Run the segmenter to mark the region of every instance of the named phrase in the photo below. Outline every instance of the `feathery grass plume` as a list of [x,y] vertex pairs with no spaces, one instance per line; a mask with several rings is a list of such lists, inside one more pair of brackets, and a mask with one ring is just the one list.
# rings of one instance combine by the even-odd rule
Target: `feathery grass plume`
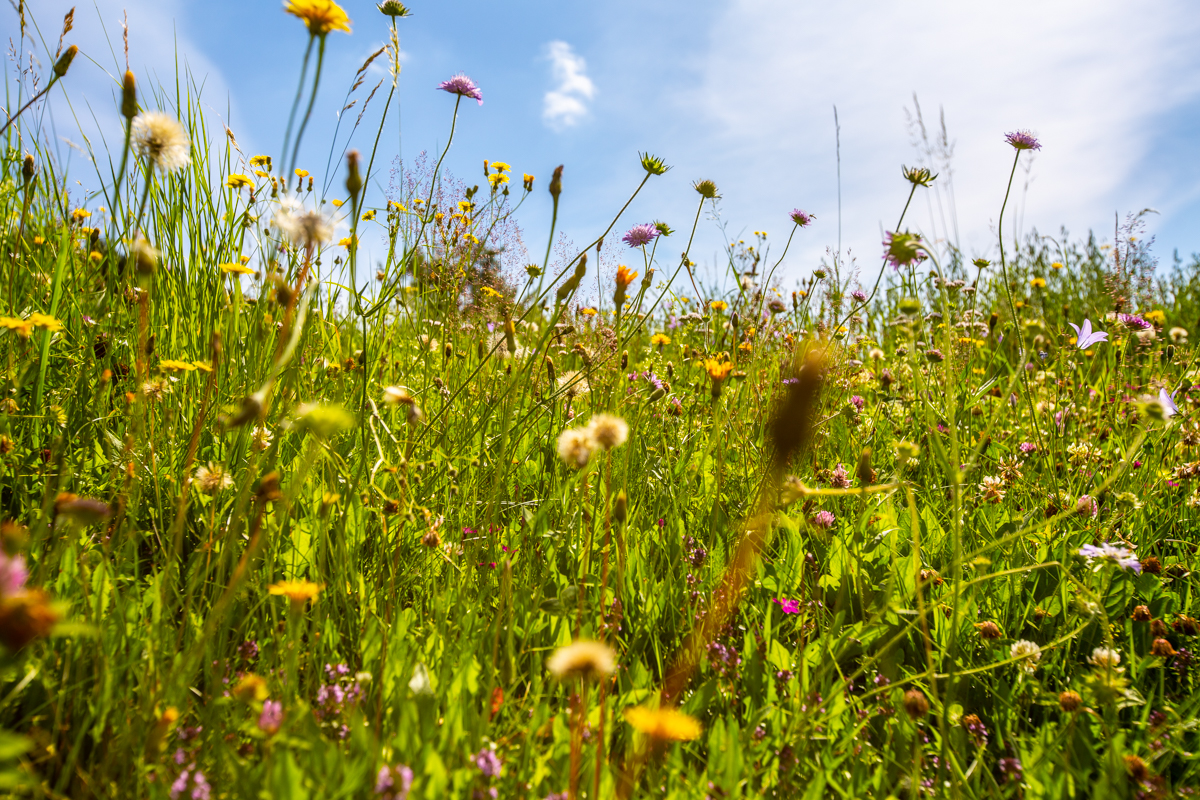
[[174,116],[158,111],[148,111],[137,115],[132,121],[131,136],[136,153],[164,173],[173,173],[191,164],[190,141],[186,132]]
[[332,31],[338,30],[351,33],[351,21],[344,9],[332,0],[289,0],[284,12],[302,19],[312,37],[323,37]]
[[600,642],[589,640],[577,640],[568,645],[558,648],[547,661],[547,668],[559,680],[578,678],[586,680],[598,680],[612,674],[615,669],[615,654],[611,648]]

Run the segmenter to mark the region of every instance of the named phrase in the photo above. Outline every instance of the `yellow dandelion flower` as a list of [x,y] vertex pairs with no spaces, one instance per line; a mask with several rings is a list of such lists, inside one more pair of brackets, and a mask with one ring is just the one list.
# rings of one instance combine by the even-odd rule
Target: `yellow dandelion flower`
[[76,208],[71,215],[73,221],[78,222],[90,217],[91,213],[82,208]]
[[288,598],[294,611],[300,610],[307,602],[316,598],[322,589],[322,585],[311,582],[305,579],[298,580],[285,580],[268,586],[269,594],[275,596],[282,595]]
[[339,240],[338,244],[342,247],[348,248],[352,246],[356,243],[356,237],[344,237]]
[[1143,318],[1161,327],[1161,326],[1165,324],[1166,319],[1165,314],[1162,310],[1155,309],[1143,314]]
[[231,189],[252,188],[254,185],[253,181],[247,176],[243,174],[231,174],[225,181],[226,187]]
[[340,30],[351,34],[350,20],[344,10],[332,0],[289,0],[285,11],[303,20],[312,36],[324,36],[333,30]]
[[796,294],[801,298],[806,298],[808,293],[804,290],[797,290]]
[[1064,263],[1055,261],[1051,264],[1051,268],[1055,270],[1060,270],[1064,268]]
[[715,301],[711,301],[709,304],[710,309],[717,312],[722,312],[728,308],[728,304],[724,301],[717,300]]
[[503,173],[495,173],[488,176],[488,180],[494,190],[501,185],[509,182],[509,177]]
[[221,272],[228,274],[253,274],[254,270],[241,263],[226,263],[218,265]]
[[97,251],[93,251],[89,253],[89,259],[94,263],[99,263],[103,257],[101,253]]
[[45,242],[44,237],[40,236],[33,236],[33,245],[41,245]]
[[14,331],[24,338],[28,338],[31,335],[33,326],[28,321],[13,317],[0,317],[0,328],[2,328]]
[[335,208],[339,208],[344,205],[344,201],[337,199],[333,199],[331,202]]
[[671,338],[665,334],[657,333],[652,336],[650,341],[653,346],[657,346],[659,347],[671,344]]
[[264,179],[270,177],[269,173],[261,170],[255,170],[254,174],[259,177]]
[[294,172],[296,176],[302,179],[309,176],[310,173],[307,170],[299,168],[295,168]]
[[197,360],[192,362],[191,362],[194,368],[207,373],[213,372],[213,367],[206,361]]
[[[388,206],[401,213],[407,213],[407,209],[403,204],[393,201],[388,201]],[[463,201],[459,201],[459,208],[463,209]],[[468,208],[469,207],[474,204],[467,203]]]
[[376,210],[372,209],[365,212],[360,216],[363,221],[371,221],[375,219],[376,215]]
[[689,741],[697,739],[703,730],[699,721],[687,714],[670,707],[653,709],[642,706],[626,708],[623,714],[627,722],[635,729],[659,741]]
[[511,171],[511,166],[505,162],[495,161],[490,164],[492,168],[499,172],[507,172]]
[[42,328],[51,332],[61,331],[64,325],[58,320],[50,316],[35,312],[29,315],[27,322],[32,326],[38,328]]
[[1046,283],[1045,279],[1039,276],[1040,277],[1034,277],[1031,281],[1031,286],[1034,288],[1046,288]]
[[596,309],[591,307],[587,307],[580,310],[580,313],[586,316],[594,316],[598,313]]
[[270,168],[272,161],[271,157],[266,155],[256,155],[249,160],[249,164],[253,167],[263,167]]
[[232,690],[232,695],[241,701],[249,703],[254,701],[261,702],[268,698],[269,693],[266,681],[262,678],[252,673],[247,673],[235,686]]
[[195,371],[196,367],[190,362],[186,361],[168,359],[164,359],[159,362],[159,368],[164,371],[171,372],[186,372]]
[[722,381],[728,377],[734,366],[732,362],[723,361],[723,360],[710,358],[704,361],[704,367],[710,379],[717,382]]

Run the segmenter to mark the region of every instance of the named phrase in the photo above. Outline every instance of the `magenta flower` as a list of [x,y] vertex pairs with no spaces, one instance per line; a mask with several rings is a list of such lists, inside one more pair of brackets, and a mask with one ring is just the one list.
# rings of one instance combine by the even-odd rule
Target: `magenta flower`
[[653,224],[639,224],[630,229],[621,239],[631,247],[642,247],[648,244],[661,234]]
[[1116,315],[1118,321],[1123,324],[1126,328],[1138,330],[1146,330],[1152,327],[1152,323],[1137,315],[1122,313]]
[[1076,347],[1079,349],[1085,349],[1096,343],[1107,341],[1108,333],[1101,331],[1093,331],[1091,323],[1089,319],[1085,318],[1082,326],[1078,326],[1073,323],[1068,323],[1077,333]]
[[866,293],[860,290],[854,290],[851,294],[851,296],[856,302],[861,303],[865,303],[867,299]]
[[806,227],[815,219],[815,215],[810,214],[800,209],[794,209],[789,216],[798,227]]
[[1033,443],[1029,442],[1022,442],[1019,446],[1020,451],[1026,454],[1038,451],[1037,450],[1037,445]]
[[488,778],[492,778],[497,777],[501,774],[502,764],[500,760],[493,750],[484,748],[473,757],[473,761],[483,775]]
[[15,595],[24,588],[28,575],[24,559],[21,555],[9,556],[0,549],[0,597]]
[[259,729],[267,733],[272,735],[280,729],[283,721],[283,710],[282,705],[279,701],[267,700],[263,704],[263,708],[258,723]]
[[1021,130],[1006,134],[1006,142],[1018,150],[1041,150],[1041,144],[1033,134],[1028,131]]
[[801,609],[798,600],[781,598],[777,598],[772,601],[780,606],[781,610],[786,614],[795,614],[800,613]]
[[437,89],[477,100],[479,105],[483,105],[482,91],[469,77],[461,73],[439,84]]
[[410,792],[413,780],[413,771],[408,766],[402,765],[391,767],[385,765],[379,769],[375,786],[375,794],[383,800],[405,800]]
[[883,244],[885,248],[885,257],[888,264],[898,271],[901,267],[917,263],[925,259],[923,251],[923,243],[919,235],[906,232],[887,232]]
[[812,524],[827,529],[832,527],[836,520],[835,515],[831,512],[823,510],[817,512],[811,519]]

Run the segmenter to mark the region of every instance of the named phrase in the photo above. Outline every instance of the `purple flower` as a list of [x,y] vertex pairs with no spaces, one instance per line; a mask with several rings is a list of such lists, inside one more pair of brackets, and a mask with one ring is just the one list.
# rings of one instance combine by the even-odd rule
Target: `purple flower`
[[170,789],[170,796],[172,800],[177,800],[187,792],[190,786],[191,792],[187,795],[193,800],[208,800],[211,796],[211,788],[202,772],[197,770],[193,773],[190,767],[183,771],[173,783]]
[[283,719],[283,710],[281,702],[272,700],[266,700],[263,704],[263,708],[258,721],[258,726],[260,730],[272,735],[280,729]]
[[28,572],[22,555],[9,556],[0,549],[0,597],[16,594],[22,590],[28,577]]
[[1146,330],[1152,327],[1152,324],[1138,315],[1119,313],[1116,316],[1118,321],[1128,328],[1139,330]]
[[1084,558],[1089,565],[1097,562],[1095,569],[1099,570],[1105,563],[1114,563],[1122,569],[1128,569],[1140,574],[1141,570],[1141,565],[1132,550],[1123,546],[1104,543],[1100,545],[1085,545],[1078,549],[1078,554]]
[[1023,442],[1017,447],[1021,452],[1026,454],[1038,451],[1037,450],[1037,445],[1033,443],[1029,442]]
[[250,660],[256,659],[259,653],[259,648],[256,640],[247,640],[240,645],[238,649],[239,654],[243,659]]
[[1168,418],[1172,417],[1178,414],[1179,410],[1173,399],[1173,395],[1168,394],[1165,388],[1160,388],[1158,399],[1163,408],[1164,416]]
[[394,767],[382,766],[378,772],[375,787],[375,794],[385,800],[405,800],[409,793],[413,779],[413,772],[408,766],[398,765]]
[[901,267],[921,262],[926,257],[923,252],[923,243],[919,235],[906,232],[887,232],[883,241],[886,262],[898,271]]
[[777,598],[772,601],[780,606],[781,610],[786,614],[795,614],[800,613],[801,610],[800,605],[798,600],[781,598]]
[[437,87],[437,89],[478,100],[479,105],[483,104],[482,94],[480,89],[468,76],[460,73],[441,83]]
[[653,224],[641,224],[633,226],[621,239],[631,247],[641,247],[647,245],[661,234]]
[[847,469],[843,464],[839,463],[836,468],[832,471],[830,481],[831,485],[835,488],[844,489],[850,487],[851,483]]
[[835,515],[831,512],[823,510],[818,512],[812,517],[811,522],[816,526],[827,529],[832,527],[836,520]]
[[1010,757],[998,759],[998,768],[1000,772],[1009,782],[1018,783],[1022,780],[1023,774],[1023,768],[1019,758]]
[[1041,144],[1033,134],[1028,131],[1021,130],[1006,134],[1006,142],[1018,150],[1041,150]]
[[1077,334],[1076,347],[1081,350],[1089,347],[1094,344],[1107,341],[1108,333],[1101,331],[1093,331],[1091,323],[1089,319],[1085,318],[1082,326],[1078,326],[1073,323],[1069,323],[1075,330]]
[[815,215],[810,214],[800,209],[793,209],[789,216],[798,227],[806,227],[815,219]]
[[473,757],[473,761],[477,767],[486,778],[494,778],[499,776],[502,768],[502,764],[500,760],[493,750],[484,748]]
[[1095,518],[1098,514],[1098,505],[1095,499],[1089,495],[1086,494],[1079,497],[1076,506],[1077,513]]
[[861,412],[865,406],[865,401],[863,397],[856,395],[852,395],[849,400],[850,404],[857,410]]
[[852,299],[859,303],[865,303],[867,299],[866,293],[860,290],[854,290],[851,294]]

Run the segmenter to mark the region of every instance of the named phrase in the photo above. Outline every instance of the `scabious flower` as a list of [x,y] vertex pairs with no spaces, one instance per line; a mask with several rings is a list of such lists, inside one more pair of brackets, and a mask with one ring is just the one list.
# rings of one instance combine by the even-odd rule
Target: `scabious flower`
[[1077,551],[1080,556],[1084,557],[1089,565],[1095,565],[1094,569],[1098,570],[1108,563],[1114,563],[1122,569],[1128,569],[1137,573],[1141,573],[1141,564],[1131,549],[1123,546],[1104,543],[1100,545],[1084,545]]
[[484,748],[472,758],[475,765],[486,778],[494,778],[500,776],[502,769],[502,763],[494,751],[489,748]]
[[345,11],[334,0],[290,0],[284,11],[303,20],[312,36],[324,36],[337,29],[351,34],[350,21]]
[[379,769],[374,790],[376,796],[383,800],[405,800],[410,792],[414,776],[412,769],[405,765],[398,765],[393,767],[384,765]]
[[270,735],[276,734],[282,725],[283,717],[283,708],[281,702],[273,700],[264,701],[262,710],[257,724],[260,730]]
[[1019,130],[1006,134],[1005,138],[1007,143],[1019,151],[1022,150],[1041,150],[1041,144],[1033,134],[1025,130]]
[[208,800],[211,796],[211,788],[204,774],[198,769],[190,766],[185,768],[172,784],[169,793],[171,800],[178,800],[184,797],[190,798],[190,800]]
[[557,649],[547,662],[547,667],[554,676],[561,680],[578,677],[585,679],[597,679],[611,675],[615,668],[615,653],[605,644],[589,640],[579,640]]
[[440,90],[477,100],[478,104],[481,106],[483,102],[481,89],[475,84],[473,80],[464,74],[460,73],[441,83],[436,88]]
[[898,271],[904,266],[917,263],[924,260],[923,243],[919,235],[906,232],[887,232],[883,244],[885,248],[885,257],[888,264]]
[[164,173],[171,173],[190,165],[190,141],[186,132],[174,116],[158,111],[148,111],[140,114],[133,119],[130,133],[133,146],[138,155],[151,161],[152,164]]
[[653,224],[640,224],[632,227],[621,239],[631,248],[644,246],[650,243],[661,234]]
[[1152,323],[1137,314],[1117,313],[1116,320],[1129,329],[1138,331],[1147,330],[1153,327]]
[[815,219],[815,215],[810,214],[800,209],[796,208],[790,213],[790,217],[797,227],[806,227]]
[[1018,666],[1028,674],[1033,674],[1036,670],[1042,654],[1041,648],[1036,643],[1026,640],[1018,640],[1010,646],[1010,658],[1019,659]]
[[1081,327],[1072,323],[1068,323],[1071,327],[1075,329],[1077,336],[1076,343],[1076,347],[1081,350],[1086,349],[1094,344],[1107,341],[1108,337],[1108,333],[1101,331],[1093,331],[1091,322],[1086,317]]

